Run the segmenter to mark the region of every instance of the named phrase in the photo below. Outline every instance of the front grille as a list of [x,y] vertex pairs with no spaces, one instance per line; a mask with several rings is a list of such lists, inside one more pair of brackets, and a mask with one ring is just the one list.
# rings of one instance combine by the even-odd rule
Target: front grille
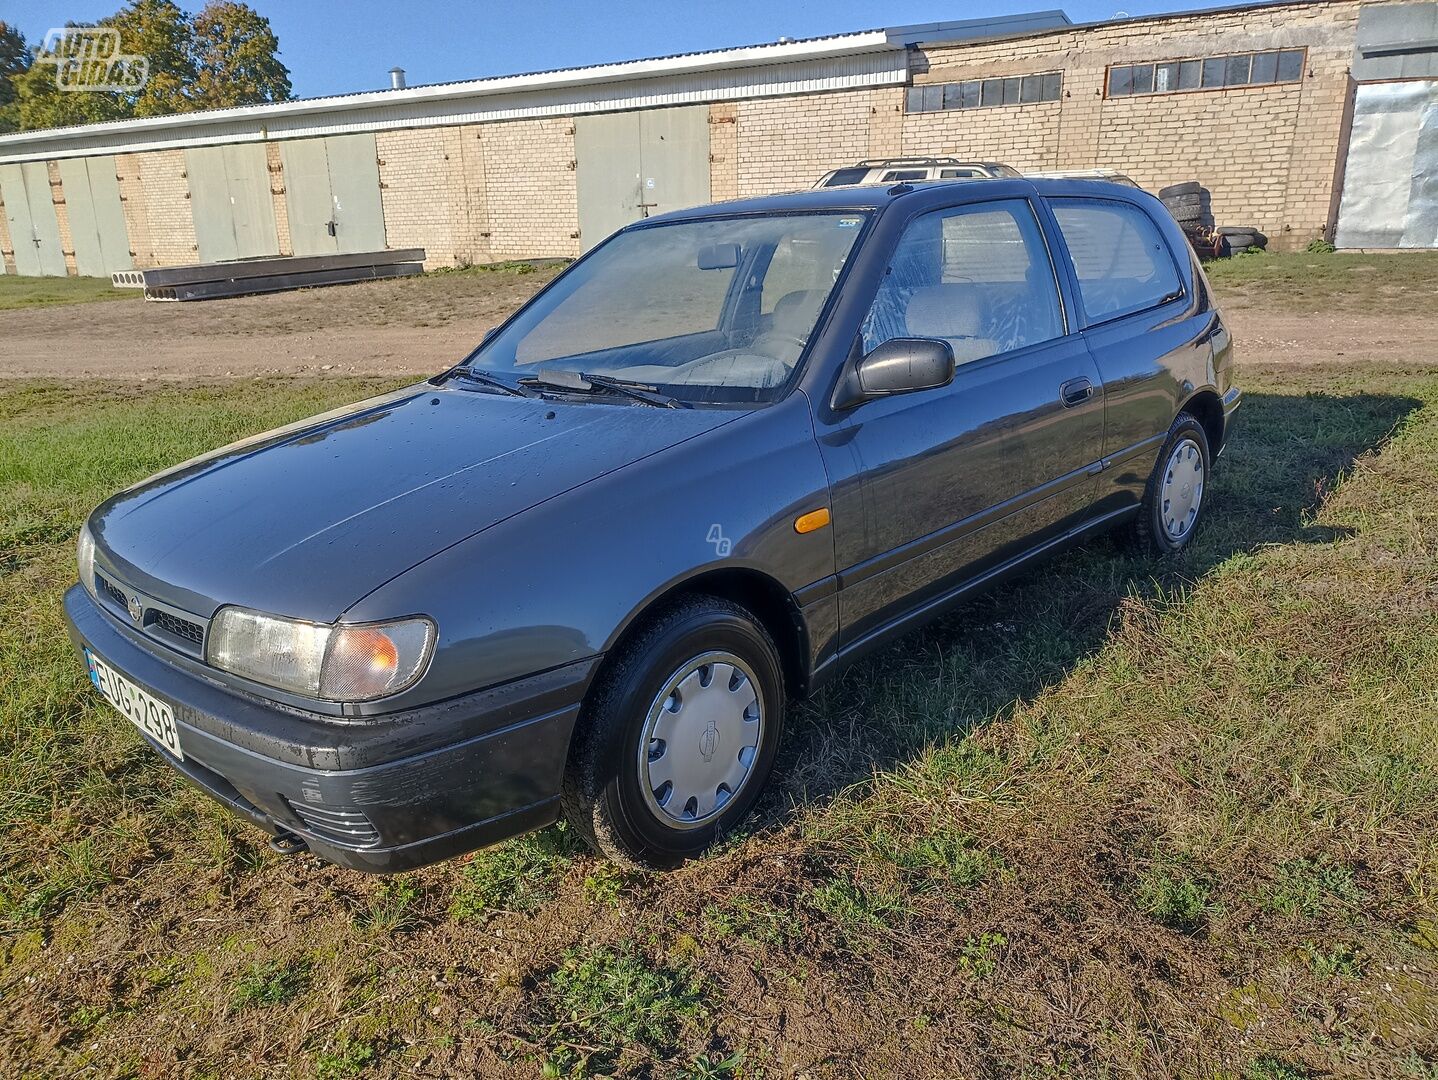
[[198,647],[203,644],[204,630],[202,625],[159,610],[153,612],[153,624],[166,633],[190,642]]
[[318,836],[344,845],[361,847],[373,845],[379,841],[378,831],[362,811],[352,808],[324,806],[286,800],[297,817],[304,823],[308,830]]
[[123,610],[127,608],[128,598],[124,591],[102,576],[97,574],[96,579],[101,590]]
[[[148,604],[140,597],[144,613],[139,627],[151,637],[156,637],[172,646],[178,644],[182,651],[199,651],[203,646],[205,631],[204,624]],[[99,593],[116,606],[121,614],[129,616],[130,593],[101,574],[96,573],[95,580]]]

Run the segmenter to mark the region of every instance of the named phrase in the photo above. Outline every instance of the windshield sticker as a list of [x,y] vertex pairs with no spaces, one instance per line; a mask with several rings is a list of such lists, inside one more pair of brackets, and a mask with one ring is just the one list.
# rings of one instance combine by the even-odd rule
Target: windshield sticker
[[847,217],[838,219],[837,226],[841,228],[851,228],[859,226],[862,222],[862,218],[856,217]]

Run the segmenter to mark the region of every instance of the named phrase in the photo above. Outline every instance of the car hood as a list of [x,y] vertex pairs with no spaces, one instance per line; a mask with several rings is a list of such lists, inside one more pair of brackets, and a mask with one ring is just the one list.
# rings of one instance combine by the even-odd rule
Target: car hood
[[314,621],[331,622],[372,590],[435,554],[542,501],[737,418],[737,411],[706,409],[681,410],[599,403],[571,403],[427,386],[377,398],[223,448],[144,481],[103,504],[90,518],[100,567],[110,566],[128,584],[183,609],[207,616],[229,602]]

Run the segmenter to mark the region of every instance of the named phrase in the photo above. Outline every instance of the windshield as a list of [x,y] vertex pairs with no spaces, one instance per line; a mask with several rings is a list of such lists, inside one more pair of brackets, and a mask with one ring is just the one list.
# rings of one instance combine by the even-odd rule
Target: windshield
[[863,224],[863,213],[769,215],[657,225],[619,234],[565,273],[471,357],[468,367],[512,380],[533,376],[548,383],[554,372],[591,374],[649,386],[685,403],[747,403],[774,400],[788,383]]

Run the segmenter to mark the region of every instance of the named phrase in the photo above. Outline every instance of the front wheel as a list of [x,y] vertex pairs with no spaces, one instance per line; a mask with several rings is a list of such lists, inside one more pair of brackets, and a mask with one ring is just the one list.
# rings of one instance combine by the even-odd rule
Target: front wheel
[[566,816],[596,849],[616,860],[652,868],[669,868],[697,855],[748,816],[771,772],[784,721],[784,690],[780,657],[770,634],[748,609],[714,596],[688,597],[651,620],[613,656],[592,691],[581,716],[566,773],[564,803]]
[[1195,417],[1183,412],[1174,422],[1147,485],[1136,529],[1137,539],[1142,547],[1161,555],[1176,554],[1188,545],[1202,516],[1211,462],[1208,440],[1203,427]]

